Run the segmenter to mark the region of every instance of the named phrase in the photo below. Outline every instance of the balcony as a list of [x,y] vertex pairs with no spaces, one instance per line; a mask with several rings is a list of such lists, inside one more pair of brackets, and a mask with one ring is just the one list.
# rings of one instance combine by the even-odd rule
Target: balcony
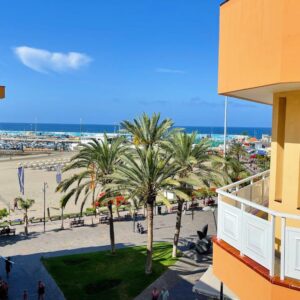
[[[269,178],[269,171],[264,172],[216,190],[218,193],[218,220],[217,243],[224,244],[233,250],[232,252],[238,253],[240,260],[245,261],[250,261],[258,266],[255,268],[261,270],[264,276],[268,278],[272,283],[274,278],[278,279],[277,283],[282,285],[286,282],[300,280],[300,215],[284,213],[268,209]],[[296,224],[299,222],[298,227],[287,226],[287,224]]]

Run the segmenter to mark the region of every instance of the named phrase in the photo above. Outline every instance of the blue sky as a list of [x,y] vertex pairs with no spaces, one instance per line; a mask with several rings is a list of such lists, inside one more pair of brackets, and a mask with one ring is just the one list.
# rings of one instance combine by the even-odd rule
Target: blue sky
[[[163,117],[171,117],[177,125],[222,126],[224,98],[217,95],[218,37],[219,0],[129,0],[86,1],[82,0],[29,0],[25,1],[1,0],[0,35],[0,84],[7,85],[7,98],[0,103],[0,122],[32,122],[36,119],[42,123],[78,123],[81,117],[84,123],[105,124],[113,124],[125,119],[130,119],[143,112],[161,112]],[[229,109],[229,126],[271,127],[271,107],[243,101],[230,100]]]

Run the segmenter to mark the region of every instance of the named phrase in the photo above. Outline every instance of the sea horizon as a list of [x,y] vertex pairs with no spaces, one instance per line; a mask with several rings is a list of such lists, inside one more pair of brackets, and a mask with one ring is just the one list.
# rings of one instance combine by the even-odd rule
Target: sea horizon
[[[116,124],[92,124],[84,123],[80,124],[56,123],[22,123],[0,122],[0,132],[3,134],[21,134],[25,132],[34,132],[37,134],[43,134],[47,133],[51,134],[72,135],[78,136],[79,135],[110,133],[115,133],[119,131],[120,126]],[[235,126],[228,126],[227,131],[228,135],[239,135],[244,134],[258,138],[261,138],[263,134],[271,135],[271,128],[267,127],[257,127]],[[220,135],[224,133],[224,126],[202,126],[180,125],[175,126],[175,128],[183,128],[187,133],[196,132],[202,135]]]

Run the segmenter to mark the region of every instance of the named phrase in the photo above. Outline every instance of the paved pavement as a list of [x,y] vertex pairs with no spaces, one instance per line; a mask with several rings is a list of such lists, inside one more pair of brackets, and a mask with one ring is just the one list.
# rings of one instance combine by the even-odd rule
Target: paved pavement
[[195,255],[194,251],[187,251],[183,253],[189,257],[179,258],[177,263],[173,266],[154,282],[143,291],[135,300],[140,300],[151,299],[151,293],[154,287],[158,288],[160,290],[164,288],[168,289],[170,296],[170,300],[183,300],[181,299],[190,300],[203,300],[208,298],[193,294],[192,289],[195,282],[199,280],[204,273],[212,262],[212,254],[208,255],[198,256],[198,259],[196,261],[190,258],[190,254]]
[[[86,217],[87,226],[79,228],[70,229],[68,222],[65,225],[66,229],[62,231],[58,230],[61,222],[55,222],[48,224],[46,233],[42,232],[42,225],[36,225],[29,228],[31,233],[28,238],[20,234],[9,237],[0,237],[0,243],[1,255],[5,257],[11,256],[11,260],[15,262],[13,266],[11,276],[8,280],[9,286],[9,299],[22,299],[21,296],[24,289],[27,289],[30,295],[30,299],[35,299],[38,279],[46,282],[46,300],[59,300],[64,298],[62,293],[45,269],[40,261],[42,256],[48,257],[103,250],[109,249],[109,227],[104,224],[99,224],[92,226],[92,217]],[[166,283],[171,295],[171,299],[182,299],[184,294],[184,299],[196,299],[191,291],[193,283],[199,279],[202,273],[206,270],[209,260],[197,263],[190,259],[185,258],[181,258],[178,263],[163,275],[161,280],[162,284]],[[196,237],[196,231],[206,224],[209,223],[209,234],[215,234],[215,223],[211,212],[196,211],[193,221],[190,214],[183,215],[183,224],[181,232],[181,243]],[[116,243],[117,247],[146,244],[147,236],[133,232],[133,221],[115,222]],[[154,237],[155,241],[172,241],[176,216],[174,213],[162,216],[155,216],[154,227]],[[4,264],[4,260],[0,258],[0,274],[5,280]],[[146,293],[144,299],[148,299],[149,293]],[[146,227],[145,221],[142,221],[143,226]]]

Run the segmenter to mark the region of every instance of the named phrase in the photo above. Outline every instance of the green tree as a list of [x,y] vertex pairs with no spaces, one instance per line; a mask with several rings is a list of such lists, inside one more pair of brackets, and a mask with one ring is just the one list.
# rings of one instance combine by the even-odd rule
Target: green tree
[[9,215],[9,214],[6,208],[2,209],[0,209],[0,219],[1,219]]
[[17,200],[20,207],[24,210],[24,214],[25,230],[25,234],[28,235],[28,210],[35,202],[35,200],[31,199],[24,199],[20,197],[15,199]]
[[[121,157],[125,150],[123,137],[112,139],[109,143],[107,136],[104,134],[104,139],[100,141],[94,139],[89,143],[83,146],[79,153],[71,159],[71,164],[63,170],[65,172],[71,170],[80,170],[69,178],[62,181],[58,186],[56,190],[66,194],[62,198],[62,207],[65,207],[69,200],[74,196],[76,205],[81,195],[83,195],[81,203],[81,213],[87,200],[88,200],[91,195],[93,204],[95,200],[95,195],[104,190],[103,187],[111,181],[107,176],[112,174],[117,166],[121,163]],[[115,238],[113,218],[113,203],[112,198],[107,197],[107,193],[97,201],[107,204],[109,213],[109,229],[112,255],[115,253]]]
[[123,164],[119,164],[113,174],[109,176],[112,180],[112,183],[105,185],[108,191],[116,193],[126,193],[126,196],[131,199],[138,199],[147,206],[147,256],[145,269],[145,273],[148,274],[152,273],[153,234],[153,210],[157,196],[172,187],[181,185],[177,181],[173,179],[179,168],[173,163],[171,163],[172,156],[161,155],[161,150],[157,147],[143,147],[137,146],[123,156]]
[[[135,148],[132,152],[128,152],[125,159],[124,164],[119,166],[117,173],[114,179],[115,187],[122,188],[128,192],[129,198],[133,199],[137,198],[147,206],[148,239],[147,246],[147,257],[145,270],[146,274],[152,273],[153,232],[153,209],[158,193],[169,186],[173,175],[175,175],[176,167],[170,163],[171,155],[163,155],[159,146],[163,143],[166,137],[170,134],[173,123],[172,119],[166,119],[160,120],[160,114],[155,113],[150,117],[145,113],[132,121],[123,121],[120,125],[132,134]],[[162,170],[162,165],[166,169]]]
[[241,163],[241,159],[246,156],[247,156],[247,153],[242,143],[235,141],[230,145],[230,146],[228,155],[234,158],[240,163]]
[[160,122],[160,114],[155,113],[150,117],[144,113],[139,118],[135,118],[133,122],[127,121],[123,121],[120,125],[133,135],[133,141],[135,145],[142,145],[146,147],[146,148],[151,147],[162,142],[169,132],[169,130],[173,125],[173,121],[170,119],[165,119]]
[[196,145],[196,134],[194,133],[190,135],[182,132],[172,134],[167,145],[168,150],[171,154],[173,163],[179,168],[175,178],[180,182],[180,187],[176,187],[174,191],[177,197],[178,203],[175,231],[173,242],[173,249],[172,256],[176,257],[181,225],[182,215],[182,210],[184,202],[190,199],[197,189],[210,186],[212,184],[217,185],[221,182],[223,183],[226,176],[218,171],[212,167],[212,162],[223,162],[222,158],[211,154],[209,154],[210,146],[206,140],[201,140],[201,142]]
[[232,182],[235,182],[242,179],[247,177],[250,175],[249,173],[241,162],[240,162],[234,157],[227,155],[224,159],[224,160],[220,162],[218,161],[213,162],[213,167],[217,169],[224,174],[225,174],[229,177]]
[[256,157],[256,161],[257,165],[260,169],[261,171],[265,171],[270,169],[270,157],[266,155],[257,155]]

